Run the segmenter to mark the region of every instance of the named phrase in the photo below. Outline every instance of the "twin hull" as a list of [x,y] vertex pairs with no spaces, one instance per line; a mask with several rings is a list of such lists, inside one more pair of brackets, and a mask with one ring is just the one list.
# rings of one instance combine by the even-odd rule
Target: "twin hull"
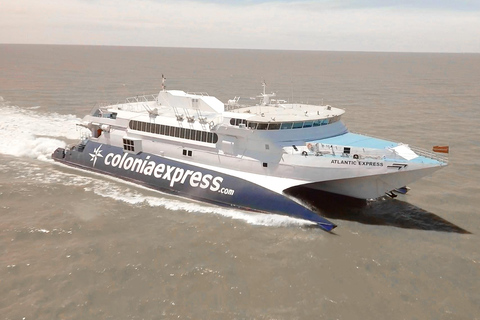
[[167,192],[194,199],[205,201],[224,206],[231,206],[258,211],[282,214],[315,222],[320,227],[329,231],[337,226],[283,194],[280,194],[240,178],[171,159],[142,152],[138,154],[125,153],[122,148],[89,141],[84,145],[80,145],[70,149],[58,148],[52,155],[54,160],[76,167],[107,174],[127,180],[161,191]]

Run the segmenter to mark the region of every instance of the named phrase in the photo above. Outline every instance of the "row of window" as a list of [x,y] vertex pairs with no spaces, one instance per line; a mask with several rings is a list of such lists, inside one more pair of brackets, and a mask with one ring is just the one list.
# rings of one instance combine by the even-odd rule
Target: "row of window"
[[336,116],[331,118],[325,119],[321,119],[305,121],[293,122],[284,122],[280,123],[248,121],[244,119],[238,119],[234,118],[230,119],[230,124],[235,126],[239,126],[241,124],[245,125],[247,128],[255,130],[273,130],[296,129],[314,127],[331,124],[340,120],[340,116]]
[[185,157],[186,156],[192,157],[192,150],[189,150],[183,149],[182,153]]
[[115,112],[109,112],[105,110],[103,110],[99,108],[99,109],[96,110],[92,115],[96,117],[104,118],[108,118],[115,119],[117,118],[117,113]]
[[125,139],[124,137],[123,142],[123,146],[124,150],[134,152],[135,150],[134,145],[134,141],[129,139]]
[[216,143],[218,140],[218,135],[214,133],[186,128],[183,128],[165,125],[157,124],[134,120],[129,121],[129,128],[135,130],[163,135],[185,139],[198,141],[210,143]]

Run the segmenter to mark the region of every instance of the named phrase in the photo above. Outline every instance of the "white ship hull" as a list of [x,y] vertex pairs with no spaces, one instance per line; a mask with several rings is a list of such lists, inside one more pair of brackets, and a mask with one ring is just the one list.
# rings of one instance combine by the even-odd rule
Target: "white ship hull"
[[384,195],[388,192],[409,184],[433,173],[442,167],[432,167],[427,169],[423,168],[419,170],[414,170],[392,173],[341,179],[318,182],[306,185],[304,186],[313,189],[325,191],[351,197],[362,199],[374,199]]

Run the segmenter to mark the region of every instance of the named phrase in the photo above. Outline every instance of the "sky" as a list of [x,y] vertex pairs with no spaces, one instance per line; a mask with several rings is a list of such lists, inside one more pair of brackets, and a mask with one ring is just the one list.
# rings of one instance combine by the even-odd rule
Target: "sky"
[[0,0],[0,43],[51,44],[101,45],[168,47],[303,50],[340,51],[421,52],[441,52],[480,53],[480,0],[426,0],[422,1],[402,0],[247,0],[177,0]]

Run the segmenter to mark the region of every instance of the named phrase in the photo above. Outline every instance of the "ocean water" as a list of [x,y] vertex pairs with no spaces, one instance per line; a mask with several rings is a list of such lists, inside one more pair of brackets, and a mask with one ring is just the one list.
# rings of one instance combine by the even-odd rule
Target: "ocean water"
[[[0,319],[480,319],[480,54],[447,54],[320,52],[31,45],[0,45]],[[260,93],[262,80],[281,98],[302,102],[325,103],[347,110],[343,120],[351,130],[429,149],[434,145],[450,145],[449,166],[409,186],[411,192],[395,199],[383,199],[361,206],[331,197],[309,195],[325,215],[339,226],[332,234],[310,226],[308,222],[277,215],[259,214],[218,207],[148,190],[125,182],[55,164],[49,156],[55,148],[77,142],[81,133],[75,124],[98,103],[122,101],[127,97],[159,92],[163,73],[167,79],[167,88],[210,93],[224,102],[236,96],[253,97]]]

